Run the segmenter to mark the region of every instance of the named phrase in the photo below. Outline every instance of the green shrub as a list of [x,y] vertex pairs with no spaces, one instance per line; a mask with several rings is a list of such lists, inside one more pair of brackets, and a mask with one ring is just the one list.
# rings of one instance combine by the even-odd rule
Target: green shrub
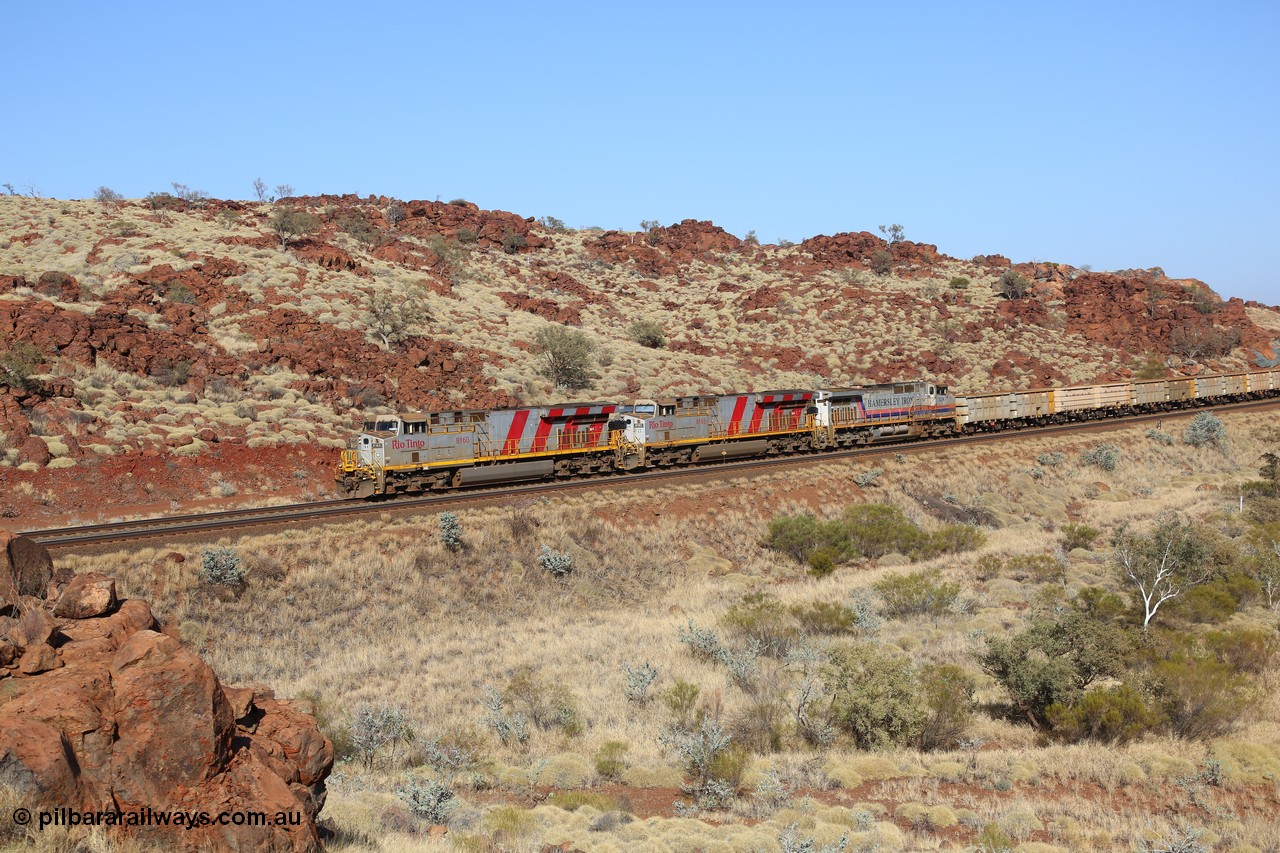
[[960,276],[955,276],[950,279],[949,283],[949,287],[955,290],[965,290],[969,288],[971,281],[968,277]]
[[666,341],[662,325],[655,320],[647,319],[639,319],[630,324],[627,330],[630,337],[637,343],[645,347],[655,349],[662,348]]
[[1146,437],[1150,440],[1163,445],[1170,446],[1175,443],[1174,437],[1170,434],[1157,429],[1151,428],[1146,431]]
[[731,743],[728,747],[712,757],[708,768],[711,779],[721,781],[735,790],[741,787],[742,777],[751,761],[751,752],[741,744]]
[[118,206],[123,200],[123,196],[105,185],[98,187],[94,194],[94,199],[102,204],[110,206]]
[[817,600],[808,603],[792,605],[790,611],[804,632],[811,634],[835,634],[854,633],[858,628],[855,613],[853,609],[839,602]]
[[1082,464],[1095,466],[1105,471],[1114,471],[1119,462],[1121,454],[1119,448],[1108,444],[1101,444],[1081,454],[1080,460]]
[[246,571],[235,551],[229,548],[219,548],[204,551],[201,556],[200,578],[203,582],[217,586],[238,587],[243,586]]
[[731,606],[721,618],[721,623],[728,631],[758,643],[762,653],[775,657],[783,657],[799,637],[799,628],[795,618],[787,607],[765,592],[753,592]]
[[403,709],[395,705],[362,703],[356,709],[347,728],[353,753],[360,759],[367,770],[372,768],[378,752],[389,746],[393,751],[399,745],[409,743],[414,739],[414,732]]
[[1091,549],[1094,542],[1100,534],[1100,530],[1084,524],[1067,523],[1060,527],[1062,549],[1069,552],[1078,549]]
[[892,253],[886,249],[881,248],[873,251],[871,257],[871,267],[873,271],[882,276],[887,274],[892,271],[895,259]]
[[918,615],[939,616],[948,612],[960,594],[960,584],[943,581],[940,570],[933,569],[904,574],[889,575],[874,584],[874,588],[884,600],[884,612],[891,617],[902,617]]
[[565,686],[548,682],[541,678],[532,667],[524,666],[515,671],[502,695],[503,699],[542,730],[558,729],[571,736],[582,733],[582,724],[576,699],[570,690]]
[[562,791],[551,795],[546,802],[551,805],[572,812],[584,806],[603,812],[617,811],[619,807],[619,802],[617,798],[601,793],[586,791]]
[[571,555],[566,552],[558,552],[551,549],[544,543],[537,559],[540,569],[557,578],[565,578],[572,572],[573,564]]
[[682,679],[677,679],[675,683],[662,694],[662,700],[675,719],[676,726],[681,729],[689,729],[695,721],[694,718],[697,707],[700,690],[697,685]]
[[1223,580],[1213,580],[1188,590],[1180,597],[1169,602],[1168,610],[1171,615],[1202,624],[1218,624],[1224,622],[1237,612],[1240,603]]
[[432,825],[442,825],[446,823],[450,814],[457,808],[458,803],[454,798],[454,793],[449,787],[435,780],[410,780],[396,790],[396,794],[404,801],[415,816]]
[[731,716],[727,727],[735,743],[757,753],[769,753],[781,750],[791,714],[787,706],[764,691],[757,691],[748,703]]
[[989,823],[983,829],[973,840],[974,849],[976,853],[1012,853],[1017,843],[995,823]]
[[832,721],[838,728],[848,734],[860,749],[880,749],[903,744],[915,738],[923,728],[926,717],[916,676],[908,660],[888,654],[871,645],[846,645],[832,650],[828,664],[822,668],[822,676],[830,702]]
[[351,216],[340,219],[337,224],[341,230],[367,246],[376,247],[385,242],[386,236],[362,213],[357,213]]
[[1019,273],[1011,268],[1001,275],[996,286],[997,292],[1009,299],[1020,299],[1028,295],[1032,287],[1031,282]]
[[173,283],[168,288],[166,292],[166,299],[170,302],[176,304],[195,304],[197,301],[196,295],[187,287],[180,283]]
[[1077,701],[1070,705],[1055,703],[1046,708],[1045,715],[1052,728],[1052,737],[1069,742],[1091,740],[1114,744],[1128,742],[1157,727],[1163,721],[1159,711],[1148,707],[1141,695],[1131,687],[1123,685],[1107,688],[1095,687],[1085,692]]
[[639,704],[645,704],[650,700],[649,691],[659,674],[657,668],[646,662],[638,666],[632,666],[624,661],[622,668],[625,678],[624,693],[629,701]]
[[1098,587],[1085,587],[1078,591],[1075,606],[1079,612],[1093,620],[1104,623],[1115,622],[1124,616],[1128,608],[1123,598],[1116,594]]
[[307,236],[318,230],[321,224],[320,218],[314,214],[299,208],[283,206],[277,208],[271,217],[271,225],[279,238],[282,246],[286,245],[292,240]]
[[1225,426],[1220,419],[1210,412],[1202,412],[1197,415],[1183,433],[1183,442],[1196,447],[1211,445],[1225,451],[1227,445],[1228,437]]
[[1053,556],[1046,554],[1037,554],[1033,555],[1017,555],[1009,557],[1004,563],[1003,570],[1007,575],[1017,580],[1032,578],[1041,582],[1061,580],[1065,570],[1064,564]]
[[176,387],[184,385],[189,379],[193,365],[192,361],[185,359],[172,360],[166,359],[159,359],[152,367],[150,375],[159,384],[168,387]]
[[800,562],[809,562],[813,575],[822,576],[830,573],[839,562],[854,557],[877,559],[891,552],[901,553],[914,560],[927,559],[947,553],[959,553],[979,547],[986,539],[981,531],[968,525],[948,525],[931,534],[911,522],[899,508],[881,504],[856,504],[846,508],[839,519],[822,522],[810,515],[782,516],[773,519],[763,542],[764,546],[786,553]]
[[976,685],[974,678],[962,668],[954,665],[928,665],[920,671],[919,681],[923,695],[925,714],[922,726],[916,738],[916,745],[923,750],[954,749],[963,738],[972,720]]
[[623,741],[610,740],[604,743],[594,754],[594,765],[597,773],[600,777],[612,781],[620,780],[627,767],[624,755],[629,749],[629,745]]
[[828,555],[833,562],[837,562],[842,558],[847,547],[847,538],[843,527],[839,521],[823,522],[810,515],[780,516],[773,519],[763,540],[765,546],[788,555],[799,562],[808,562],[813,555],[821,551]]
[[1156,662],[1152,670],[1158,697],[1170,729],[1177,736],[1195,739],[1207,739],[1228,734],[1240,719],[1252,712],[1260,697],[1247,678],[1233,669],[1230,665],[1214,658],[1179,653],[1169,659]]
[[570,231],[563,220],[550,215],[546,215],[538,219],[539,224],[548,230],[554,233],[565,233]]
[[4,352],[0,355],[0,384],[22,391],[31,391],[40,387],[40,382],[34,378],[43,359],[42,353],[31,343],[24,341],[16,341]]
[[438,515],[439,538],[442,545],[448,550],[456,553],[462,550],[464,544],[462,538],[463,530],[457,514],[452,512],[443,512]]
[[847,538],[849,552],[866,558],[875,559],[893,551],[908,555],[915,553],[925,546],[927,535],[907,518],[900,508],[881,504],[855,504],[845,509],[841,519]]
[[504,252],[508,254],[515,254],[527,245],[527,239],[524,235],[517,232],[508,230],[502,235],[501,244]]
[[1133,657],[1136,644],[1131,632],[1115,623],[1100,621],[1085,612],[1067,612],[1054,619],[1036,619],[1023,631],[1012,637],[989,637],[980,661],[985,671],[996,679],[1007,691],[1013,712],[1038,726],[1047,722],[1046,709],[1053,704],[1072,706],[1084,690],[1100,679],[1115,677],[1124,672]]
[[971,551],[981,547],[985,542],[985,535],[976,527],[963,524],[953,524],[942,527],[928,536],[925,547],[919,550],[916,555],[920,559],[927,559],[944,554],[953,554]]
[[861,488],[867,488],[878,479],[883,474],[883,470],[878,468],[873,468],[866,471],[860,472],[853,477],[854,483]]
[[1206,651],[1215,658],[1237,671],[1259,675],[1270,669],[1280,653],[1280,636],[1272,629],[1237,627],[1205,634],[1203,640]]
[[746,751],[731,745],[731,738],[715,720],[704,719],[696,730],[666,730],[660,736],[660,741],[675,752],[683,765],[685,776],[690,783],[689,790],[701,800],[708,796],[718,799],[728,786],[731,797],[750,758]]
[[822,578],[831,575],[837,568],[836,552],[829,548],[824,547],[812,552],[807,561],[809,567],[808,571],[813,577]]

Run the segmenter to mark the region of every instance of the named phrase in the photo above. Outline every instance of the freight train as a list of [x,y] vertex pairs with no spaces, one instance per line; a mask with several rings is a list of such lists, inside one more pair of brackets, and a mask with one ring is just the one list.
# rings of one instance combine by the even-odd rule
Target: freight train
[[1116,382],[1025,391],[953,395],[945,385],[921,379],[846,388],[786,390],[637,400],[629,404],[599,401],[493,410],[464,410],[377,415],[369,418],[341,456],[335,477],[347,496],[364,498],[499,483],[630,472],[750,457],[805,453],[899,441],[1116,417],[1280,396],[1279,369],[1216,375]]

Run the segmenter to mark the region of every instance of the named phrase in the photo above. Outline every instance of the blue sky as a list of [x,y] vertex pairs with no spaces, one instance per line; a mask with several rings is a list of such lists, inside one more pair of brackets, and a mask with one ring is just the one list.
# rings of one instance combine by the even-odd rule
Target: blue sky
[[1274,240],[1280,229],[1280,48],[1280,3],[817,3],[792,5],[753,3],[320,3],[20,3],[6,11],[6,130],[0,136],[0,179],[59,198],[87,198],[101,184],[134,198],[181,183],[218,197],[249,198],[255,176],[308,193],[384,194],[405,199],[466,198],[485,207],[559,217],[571,225],[634,229],[642,219],[709,219],[740,236],[753,228],[764,242],[902,223],[908,236],[960,257],[989,253],[1112,269],[1160,265],[1172,276],[1202,278],[1224,295],[1280,302]]

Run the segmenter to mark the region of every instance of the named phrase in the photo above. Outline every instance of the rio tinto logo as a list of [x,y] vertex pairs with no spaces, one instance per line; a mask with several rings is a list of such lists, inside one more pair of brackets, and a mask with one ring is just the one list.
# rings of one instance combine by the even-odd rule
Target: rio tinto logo
[[425,440],[419,439],[391,439],[391,448],[395,450],[414,450],[423,449],[427,446]]
[[650,429],[670,429],[674,427],[674,422],[670,420],[651,420],[647,422]]

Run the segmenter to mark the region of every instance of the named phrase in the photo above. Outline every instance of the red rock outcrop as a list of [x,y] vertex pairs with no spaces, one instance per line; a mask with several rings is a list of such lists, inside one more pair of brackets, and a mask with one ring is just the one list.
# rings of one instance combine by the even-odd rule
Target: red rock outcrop
[[[321,735],[306,703],[277,700],[269,689],[224,687],[207,664],[173,637],[164,634],[144,601],[116,599],[114,579],[98,574],[75,576],[54,570],[46,550],[27,539],[0,530],[0,764],[4,781],[33,807],[138,815],[149,809],[155,812],[206,813],[210,822],[199,826],[115,826],[108,830],[166,850],[311,851],[320,848],[315,819],[325,799],[325,781],[333,762],[332,745]],[[265,813],[266,825],[223,825],[220,815]]]
[[830,236],[818,235],[805,240],[799,246],[801,253],[787,258],[780,266],[809,274],[830,269],[870,269],[876,264],[879,251],[887,253],[887,260],[899,277],[909,277],[911,266],[926,267],[934,265],[945,259],[937,250],[935,245],[903,240],[891,243],[867,231],[855,233],[841,233]]
[[550,299],[545,299],[503,291],[496,294],[508,307],[537,315],[553,322],[575,326],[581,325],[581,318],[580,313],[581,303],[564,305]]
[[1135,353],[1145,352],[1181,355],[1198,361],[1223,355],[1241,344],[1267,355],[1272,353],[1271,335],[1256,325],[1245,312],[1245,304],[1239,299],[1224,301],[1199,280],[1168,279],[1158,270],[1117,273],[1085,273],[1061,285],[1067,316],[1067,331],[1080,333],[1087,339]]
[[592,254],[611,263],[630,263],[646,275],[657,277],[675,275],[695,259],[710,262],[717,256],[740,249],[743,245],[741,240],[710,222],[688,219],[670,226],[654,228],[646,233],[609,231],[584,244]]
[[[551,248],[555,244],[550,238],[533,230],[535,219],[504,211],[480,209],[476,204],[461,199],[449,202],[427,201],[410,201],[399,203],[385,197],[360,197],[348,194],[300,197],[290,198],[288,203],[326,210],[326,225],[329,230],[356,212],[372,224],[384,228],[393,227],[386,217],[386,212],[394,202],[400,212],[394,227],[405,233],[421,237],[438,235],[487,248],[501,248],[522,252]],[[510,241],[512,235],[521,239],[518,246]]]

